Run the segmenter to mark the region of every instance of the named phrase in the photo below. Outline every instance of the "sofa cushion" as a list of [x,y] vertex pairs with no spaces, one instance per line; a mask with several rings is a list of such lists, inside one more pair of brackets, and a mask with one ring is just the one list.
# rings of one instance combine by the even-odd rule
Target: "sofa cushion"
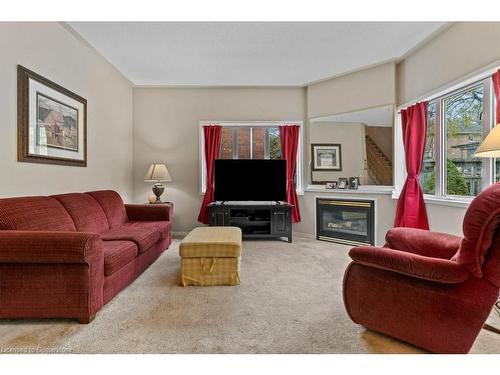
[[181,242],[179,248],[179,255],[183,258],[215,258],[219,257],[223,258],[240,257],[242,249],[242,232],[240,228],[227,226],[229,227],[198,227],[192,230]]
[[161,240],[166,239],[169,235],[172,229],[172,222],[168,221],[145,221],[143,222],[129,222],[132,223],[140,223],[140,225],[148,228],[152,228],[158,230],[160,237]]
[[56,199],[49,197],[34,196],[32,197],[24,197],[0,199],[0,230],[21,230],[44,231],[76,231],[75,225],[70,215]]
[[160,232],[157,227],[148,226],[147,223],[139,222],[127,222],[120,226],[113,228],[106,232],[99,234],[104,241],[117,241],[115,240],[132,241],[137,245],[140,253],[147,251],[151,247],[160,240]]
[[114,191],[108,190],[104,190],[100,191],[96,191],[88,192],[87,194],[91,195],[101,206],[107,218],[110,228],[114,228],[124,223],[128,220],[125,208],[122,199],[118,193]]
[[129,241],[104,241],[103,252],[104,250],[104,272],[105,276],[111,275],[137,257],[138,253],[137,245],[133,242]]
[[67,194],[55,195],[52,197],[58,200],[62,204],[73,220],[77,231],[82,232],[97,233],[101,233],[109,229],[108,221],[103,210],[97,201],[90,195],[82,193],[71,193]]

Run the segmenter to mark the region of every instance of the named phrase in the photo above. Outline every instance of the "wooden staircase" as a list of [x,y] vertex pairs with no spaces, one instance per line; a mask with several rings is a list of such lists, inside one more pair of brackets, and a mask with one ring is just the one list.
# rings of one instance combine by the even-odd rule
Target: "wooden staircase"
[[384,154],[373,140],[367,135],[365,137],[366,148],[367,164],[367,168],[368,176],[373,180],[375,184],[379,185],[383,185],[392,186],[392,181],[393,171],[392,164],[388,157]]

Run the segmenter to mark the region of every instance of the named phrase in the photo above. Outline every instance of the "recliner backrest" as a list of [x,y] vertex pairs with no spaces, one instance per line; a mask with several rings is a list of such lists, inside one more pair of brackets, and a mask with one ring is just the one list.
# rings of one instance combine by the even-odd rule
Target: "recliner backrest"
[[479,278],[483,276],[483,265],[487,252],[489,258],[494,257],[491,253],[495,248],[493,245],[495,237],[500,225],[500,182],[492,185],[479,194],[471,203],[466,212],[463,223],[463,230],[464,238],[458,251],[454,258],[458,264],[460,264],[467,268],[471,274]]

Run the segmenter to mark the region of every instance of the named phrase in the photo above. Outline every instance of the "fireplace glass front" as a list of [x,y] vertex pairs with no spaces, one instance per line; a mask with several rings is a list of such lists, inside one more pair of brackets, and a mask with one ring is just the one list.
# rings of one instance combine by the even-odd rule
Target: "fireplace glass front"
[[327,241],[350,245],[374,245],[374,201],[370,200],[338,199],[316,198],[317,231],[316,235],[317,239]]

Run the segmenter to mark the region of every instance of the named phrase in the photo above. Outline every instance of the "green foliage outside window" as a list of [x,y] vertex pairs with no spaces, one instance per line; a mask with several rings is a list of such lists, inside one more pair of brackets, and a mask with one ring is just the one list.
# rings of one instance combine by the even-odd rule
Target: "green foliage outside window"
[[[465,196],[470,195],[469,190],[467,184],[465,180],[458,169],[452,161],[448,159],[447,162],[447,184],[448,194],[453,195],[460,195]],[[424,191],[434,191],[435,185],[435,172],[432,173],[425,183],[424,186]]]

